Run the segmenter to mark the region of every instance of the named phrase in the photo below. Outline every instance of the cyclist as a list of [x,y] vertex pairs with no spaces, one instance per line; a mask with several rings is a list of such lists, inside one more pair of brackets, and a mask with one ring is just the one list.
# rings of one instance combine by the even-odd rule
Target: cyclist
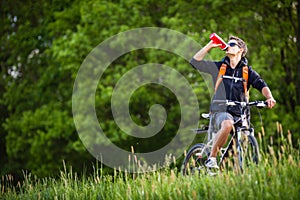
[[[212,40],[207,44],[194,55],[190,62],[191,65],[198,70],[204,72],[209,73],[212,75],[215,85],[218,78],[219,71],[222,65],[226,64],[226,70],[222,79],[222,83],[219,87],[215,88],[215,94],[213,98],[214,99],[238,101],[247,101],[247,95],[250,85],[259,90],[266,99],[269,108],[275,107],[276,102],[269,88],[264,80],[260,77],[261,76],[248,65],[248,62],[245,56],[247,52],[247,45],[243,40],[235,36],[229,36],[228,46],[226,50],[226,56],[220,61],[211,61],[203,60],[206,54],[213,48],[219,47],[222,44],[215,44]],[[217,164],[216,157],[219,150],[226,142],[231,131],[232,131],[235,120],[240,117],[240,109],[237,107],[221,107],[220,105],[216,105],[212,103],[210,107],[211,114],[213,114],[215,124],[218,129],[209,158],[205,163],[206,167],[219,169]],[[245,91],[243,84],[243,66],[248,66],[247,94]]]

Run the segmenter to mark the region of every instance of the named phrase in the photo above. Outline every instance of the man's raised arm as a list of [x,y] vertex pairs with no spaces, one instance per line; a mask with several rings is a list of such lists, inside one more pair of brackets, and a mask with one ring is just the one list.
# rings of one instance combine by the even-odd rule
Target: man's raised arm
[[213,48],[221,46],[221,44],[214,44],[213,41],[211,41],[207,44],[194,55],[193,58],[198,61],[204,60],[203,59],[208,52]]

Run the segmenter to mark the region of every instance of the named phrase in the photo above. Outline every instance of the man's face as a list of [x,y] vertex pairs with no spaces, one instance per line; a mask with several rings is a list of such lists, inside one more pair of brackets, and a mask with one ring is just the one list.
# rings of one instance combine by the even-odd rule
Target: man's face
[[238,42],[235,40],[229,40],[228,43],[228,47],[226,51],[226,55],[239,55],[237,54],[242,53],[243,49],[238,46]]

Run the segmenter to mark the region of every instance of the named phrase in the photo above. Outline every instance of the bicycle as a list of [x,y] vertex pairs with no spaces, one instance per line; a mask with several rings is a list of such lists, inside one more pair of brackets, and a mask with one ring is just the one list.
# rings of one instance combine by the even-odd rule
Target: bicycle
[[[234,124],[234,129],[232,130],[228,144],[220,149],[220,154],[218,164],[220,168],[225,167],[221,165],[223,164],[227,158],[232,157],[229,155],[234,155],[233,163],[235,168],[241,172],[243,172],[244,167],[252,163],[258,164],[259,160],[259,149],[257,141],[254,135],[254,128],[249,127],[250,121],[247,115],[250,108],[251,107],[263,108],[267,106],[267,103],[263,101],[243,102],[224,100],[214,100],[213,103],[217,103],[220,105],[231,106],[235,106],[240,105],[241,116]],[[214,121],[213,116],[209,116],[206,114],[202,117],[210,119],[209,125],[203,128],[192,130],[197,134],[203,134],[207,133],[207,143],[198,143],[191,147],[188,151],[183,161],[182,167],[182,171],[183,175],[196,174],[194,173],[203,174],[215,175],[216,173],[211,170],[213,169],[206,168],[204,163],[208,158],[211,151],[216,131],[214,127]]]

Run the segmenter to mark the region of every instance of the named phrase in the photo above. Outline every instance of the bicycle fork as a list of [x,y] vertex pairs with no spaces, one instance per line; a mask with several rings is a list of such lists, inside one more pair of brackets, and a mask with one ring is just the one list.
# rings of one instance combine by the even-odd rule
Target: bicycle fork
[[244,159],[244,150],[247,151],[248,146],[242,146],[246,144],[247,144],[248,136],[250,135],[254,136],[254,129],[252,128],[242,127],[237,130],[237,151],[239,166],[242,173],[243,171],[243,167]]

